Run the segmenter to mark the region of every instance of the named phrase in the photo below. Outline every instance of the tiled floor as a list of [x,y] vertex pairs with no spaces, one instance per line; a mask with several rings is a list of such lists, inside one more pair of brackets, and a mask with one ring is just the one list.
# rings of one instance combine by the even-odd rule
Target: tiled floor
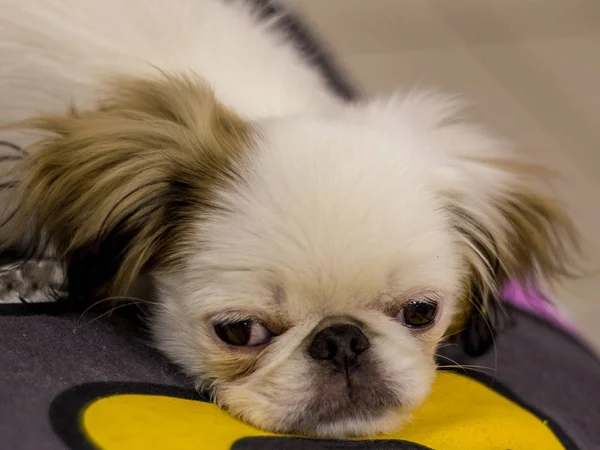
[[556,188],[570,209],[584,237],[590,274],[583,279],[570,282],[557,290],[556,296],[600,349],[600,174],[600,0],[291,0],[320,33],[367,94],[407,88],[417,85],[441,87],[447,90],[462,92],[477,102],[476,115],[499,132],[516,141],[541,161],[561,170],[565,180]]

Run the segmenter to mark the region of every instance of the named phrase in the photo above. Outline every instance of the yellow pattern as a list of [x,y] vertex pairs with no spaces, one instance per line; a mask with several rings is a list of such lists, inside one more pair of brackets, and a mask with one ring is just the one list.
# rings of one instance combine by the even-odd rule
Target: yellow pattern
[[[399,439],[409,441],[440,450],[476,450],[499,449],[522,450],[541,449],[547,450],[564,449],[559,441],[541,419],[482,384],[470,378],[452,373],[443,372],[438,375],[431,394],[423,406],[415,413],[411,422],[398,432],[379,436],[374,439]],[[98,399],[89,405],[83,413],[82,424],[87,435],[100,448],[109,450],[174,449],[183,450],[192,449],[229,450],[232,444],[240,438],[256,436],[272,436],[272,434],[256,429],[233,418],[212,404],[196,401],[162,396],[134,394],[121,394]]]

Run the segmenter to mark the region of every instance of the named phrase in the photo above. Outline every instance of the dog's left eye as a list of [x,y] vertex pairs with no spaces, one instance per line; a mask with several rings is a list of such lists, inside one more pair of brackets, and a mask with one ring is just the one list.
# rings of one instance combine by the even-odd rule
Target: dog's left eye
[[264,326],[258,322],[253,320],[245,320],[245,321],[222,323],[218,323],[213,326],[217,335],[221,340],[230,345],[237,346],[257,346],[265,343],[272,338],[272,333]]
[[433,323],[436,317],[438,305],[436,301],[427,299],[428,300],[418,300],[412,301],[406,304],[399,313],[398,317],[408,328],[423,328]]

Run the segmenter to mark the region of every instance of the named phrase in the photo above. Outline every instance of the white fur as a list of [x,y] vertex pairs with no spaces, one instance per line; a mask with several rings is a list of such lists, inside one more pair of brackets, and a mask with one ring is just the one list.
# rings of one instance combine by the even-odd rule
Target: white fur
[[[434,373],[433,352],[453,317],[465,274],[465,247],[450,227],[443,192],[457,192],[465,196],[464,202],[488,222],[495,220],[492,194],[507,180],[504,173],[494,173],[474,162],[464,162],[463,157],[501,155],[505,146],[469,125],[443,125],[454,111],[443,96],[420,96],[394,100],[393,112],[380,105],[360,106],[333,119],[297,117],[261,121],[261,141],[249,166],[242,169],[244,183],[219,193],[222,204],[228,212],[198,222],[197,250],[189,263],[189,271],[156,275],[161,284],[163,313],[156,325],[157,341],[165,352],[193,373],[209,378],[211,370],[202,358],[209,333],[197,331],[224,310],[244,311],[258,318],[275,313],[294,323],[294,327],[278,338],[262,359],[266,367],[233,384],[215,382],[220,401],[234,413],[260,426],[283,431],[298,411],[305,411],[310,391],[309,367],[301,355],[305,352],[303,341],[320,322],[328,317],[348,316],[367,324],[373,346],[385,367],[384,377],[405,405],[382,418],[325,423],[310,432],[320,435],[371,434],[400,425],[427,395]],[[417,336],[380,312],[373,317],[367,314],[373,301],[418,298],[433,293],[443,303],[436,327]],[[278,305],[270,287],[277,286],[284,292],[285,301]]]
[[270,31],[272,22],[258,23],[246,1],[225,2],[220,0],[181,0],[169,3],[146,0],[108,0],[99,2],[90,0],[0,0],[0,99],[0,122],[23,118],[39,112],[63,110],[72,102],[85,107],[92,100],[101,78],[119,73],[139,74],[156,72],[156,68],[165,71],[191,71],[202,75],[214,89],[220,101],[235,108],[236,112],[250,119],[296,113],[336,102],[319,75],[305,63],[281,33]]
[[[364,323],[386,382],[405,406],[402,411],[388,411],[381,417],[324,424],[312,434],[332,435],[363,434],[391,429],[424,400],[434,376],[434,349],[453,317],[465,272],[465,246],[451,227],[445,204],[448,193],[460,194],[464,206],[485,223],[496,221],[492,197],[511,181],[509,175],[468,158],[505,156],[507,146],[473,126],[450,122],[459,112],[454,98],[417,92],[387,100],[351,106],[342,105],[326,88],[323,80],[268,23],[258,23],[243,2],[225,3],[219,0],[181,0],[170,2],[145,0],[0,0],[0,122],[20,119],[41,111],[65,111],[71,102],[84,107],[92,102],[102,77],[113,74],[144,75],[156,71],[186,70],[198,73],[209,81],[220,100],[253,123],[261,135],[256,149],[249,149],[250,162],[240,169],[244,181],[217,193],[227,212],[197,222],[197,239],[188,244],[197,249],[182,272],[157,272],[161,307],[155,326],[157,345],[191,374],[214,385],[219,401],[234,413],[264,428],[285,430],[292,415],[304,413],[310,394],[310,365],[305,354],[305,340],[321,321],[333,316],[348,316]],[[265,350],[259,370],[232,383],[217,378],[204,353],[219,344],[211,333],[211,317],[233,312],[280,316],[293,325]],[[437,325],[422,334],[413,332],[375,308],[375,299],[389,303],[433,294],[442,303]],[[274,296],[273,286],[283,294]]]

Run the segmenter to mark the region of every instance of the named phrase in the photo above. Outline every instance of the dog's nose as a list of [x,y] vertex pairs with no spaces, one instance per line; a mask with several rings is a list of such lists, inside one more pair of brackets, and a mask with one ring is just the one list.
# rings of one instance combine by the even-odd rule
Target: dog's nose
[[368,339],[358,326],[348,324],[334,324],[322,330],[316,334],[309,348],[309,353],[313,359],[330,361],[339,370],[346,371],[357,365],[359,355],[369,348],[370,344]]

